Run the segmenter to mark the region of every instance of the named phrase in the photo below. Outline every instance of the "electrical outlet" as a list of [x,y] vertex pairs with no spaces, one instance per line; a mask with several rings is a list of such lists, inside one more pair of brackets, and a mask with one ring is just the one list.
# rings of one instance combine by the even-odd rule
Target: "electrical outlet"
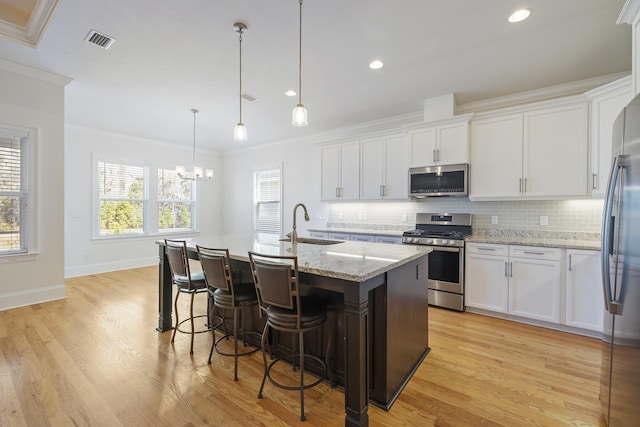
[[498,216],[496,215],[492,215],[491,218],[491,224],[496,225],[498,224]]
[[542,215],[541,217],[540,215],[539,221],[540,225],[545,226],[549,225],[548,224],[548,216],[544,215]]
[[338,219],[341,220],[343,219],[343,215],[342,213],[338,213]]
[[358,213],[358,220],[362,221],[363,219],[363,215],[362,213]]
[[407,214],[402,214],[402,217],[401,215],[402,222],[407,222]]

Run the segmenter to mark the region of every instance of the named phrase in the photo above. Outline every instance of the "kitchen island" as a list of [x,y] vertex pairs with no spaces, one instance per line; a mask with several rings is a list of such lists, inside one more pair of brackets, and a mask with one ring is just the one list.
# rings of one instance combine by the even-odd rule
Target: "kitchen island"
[[[241,236],[228,236],[211,239],[187,239],[190,257],[197,259],[195,245],[230,249],[232,267],[239,271],[244,281],[248,272],[248,251],[278,255],[298,255],[300,282],[315,292],[326,293],[333,300],[339,296],[339,318],[336,326],[338,346],[343,351],[344,371],[339,383],[345,387],[345,426],[368,426],[368,403],[373,403],[388,410],[429,351],[428,341],[427,288],[427,258],[430,248],[416,245],[394,245],[348,241],[335,244],[292,243],[276,241],[261,241]],[[163,332],[171,329],[172,290],[170,274],[163,241],[157,241],[159,248],[159,321],[157,330]]]

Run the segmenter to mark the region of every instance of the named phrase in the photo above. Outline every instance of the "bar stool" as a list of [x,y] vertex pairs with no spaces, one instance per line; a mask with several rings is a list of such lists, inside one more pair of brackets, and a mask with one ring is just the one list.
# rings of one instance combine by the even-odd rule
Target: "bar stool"
[[[212,328],[213,341],[208,361],[210,365],[214,349],[220,354],[226,356],[234,356],[234,381],[238,381],[238,356],[243,356],[251,354],[259,350],[258,348],[238,354],[238,318],[239,312],[244,311],[258,304],[254,283],[233,283],[230,261],[229,250],[210,248],[196,245],[203,272],[206,285],[209,293],[213,300],[213,305],[224,310],[229,309],[233,311],[233,333],[224,335],[216,341],[215,334],[215,328]],[[227,353],[217,349],[220,341],[229,337],[231,334],[234,338],[234,353]],[[242,331],[246,334],[260,334],[253,332]]]
[[[207,314],[194,316],[193,309],[194,296],[197,294],[203,294],[207,292],[204,276],[202,272],[191,273],[187,253],[187,248],[186,241],[182,240],[174,240],[164,239],[165,243],[165,249],[173,282],[176,286],[177,291],[174,302],[174,313],[176,321],[171,340],[173,344],[175,337],[177,331],[191,335],[190,354],[193,354],[194,335],[198,333],[209,332],[209,304],[207,304]],[[178,304],[178,298],[182,293],[190,295],[190,315],[186,320],[179,321]],[[196,330],[194,324],[194,319],[206,317],[207,321],[205,328]],[[181,328],[184,322],[190,322],[191,330],[186,330]]]
[[[315,386],[322,382],[327,372],[327,365],[322,359],[304,352],[304,332],[321,329],[327,320],[327,312],[320,301],[309,297],[304,297],[300,294],[297,256],[281,256],[261,254],[249,251],[250,265],[261,311],[266,317],[266,322],[261,342],[264,366],[264,372],[258,396],[261,399],[266,379],[279,388],[290,390],[299,390],[301,406],[300,413],[300,420],[305,421],[304,408],[304,390]],[[292,364],[295,369],[295,357],[299,358],[299,386],[294,387],[281,384],[277,382],[271,377],[270,372],[274,364],[283,359],[279,357],[267,366],[266,347],[269,327],[282,332],[292,333],[294,338],[298,336],[299,346],[299,354],[292,354]],[[310,384],[304,385],[305,366],[305,358],[310,358],[316,361],[322,369],[322,376]],[[331,343],[331,339],[327,347],[327,354]]]

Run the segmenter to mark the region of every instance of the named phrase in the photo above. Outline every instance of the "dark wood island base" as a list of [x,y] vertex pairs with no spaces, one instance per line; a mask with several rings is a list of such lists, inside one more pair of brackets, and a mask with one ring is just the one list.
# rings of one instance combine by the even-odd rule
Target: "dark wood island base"
[[[389,410],[430,350],[428,344],[427,251],[410,260],[362,281],[353,281],[305,272],[300,272],[300,281],[308,286],[309,291],[323,295],[325,301],[334,308],[332,326],[336,341],[334,366],[336,383],[344,387],[345,399],[345,426],[368,426],[368,404],[371,403]],[[163,244],[159,244],[159,306],[158,331],[162,332],[171,329],[172,288]],[[232,261],[243,276],[248,273],[248,256],[232,256]],[[308,340],[319,343],[312,352],[323,355],[325,339]],[[195,259],[197,255],[194,248],[189,255]]]

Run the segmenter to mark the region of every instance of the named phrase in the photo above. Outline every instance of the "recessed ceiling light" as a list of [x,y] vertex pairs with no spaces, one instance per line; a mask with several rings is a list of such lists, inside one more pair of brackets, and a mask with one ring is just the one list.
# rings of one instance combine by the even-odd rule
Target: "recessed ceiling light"
[[289,90],[285,92],[285,95],[291,97],[296,96],[297,93],[293,90]]
[[384,63],[380,60],[373,60],[369,65],[370,68],[376,70],[374,69],[379,69],[383,67],[384,65]]
[[531,13],[531,9],[519,9],[514,12],[509,16],[508,20],[511,24],[512,23],[520,22],[528,18]]

